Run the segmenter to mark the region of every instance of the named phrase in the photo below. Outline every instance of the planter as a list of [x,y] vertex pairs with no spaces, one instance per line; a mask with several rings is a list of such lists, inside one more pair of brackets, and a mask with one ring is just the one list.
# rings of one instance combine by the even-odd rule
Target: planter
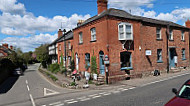
[[97,80],[97,74],[93,74],[93,80]]

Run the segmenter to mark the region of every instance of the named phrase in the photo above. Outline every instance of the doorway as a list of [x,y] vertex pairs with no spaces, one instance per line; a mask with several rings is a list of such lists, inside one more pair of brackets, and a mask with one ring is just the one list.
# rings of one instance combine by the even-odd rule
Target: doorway
[[104,57],[104,53],[105,52],[101,51],[99,53],[99,65],[100,73],[101,75],[105,75],[105,71],[104,60],[103,61]]
[[170,48],[169,51],[169,65],[170,69],[173,68],[177,67],[176,66],[175,63],[177,60],[176,61],[174,57],[177,56],[176,49],[174,48]]

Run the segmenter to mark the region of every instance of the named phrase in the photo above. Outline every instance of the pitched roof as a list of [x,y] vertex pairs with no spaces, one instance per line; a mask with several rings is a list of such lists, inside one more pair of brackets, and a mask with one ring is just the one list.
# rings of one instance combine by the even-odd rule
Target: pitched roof
[[140,16],[138,16],[130,14],[127,12],[126,11],[112,8],[111,8],[106,11],[104,11],[100,14],[90,18],[85,21],[79,26],[74,29],[76,29],[91,22],[101,18],[105,16],[113,16],[115,17],[128,19],[135,20],[143,22],[151,23],[152,24],[165,25],[167,26],[168,25],[170,26],[183,28],[190,29],[186,27],[172,22],[168,21],[161,20],[149,18]]
[[0,50],[4,52],[5,53],[11,53],[12,50],[7,48],[3,46],[0,46]]
[[62,36],[56,39],[50,44],[48,45],[50,46],[57,43],[58,42],[60,42],[64,40],[64,35],[66,40],[73,38],[73,32],[71,30],[69,31]]

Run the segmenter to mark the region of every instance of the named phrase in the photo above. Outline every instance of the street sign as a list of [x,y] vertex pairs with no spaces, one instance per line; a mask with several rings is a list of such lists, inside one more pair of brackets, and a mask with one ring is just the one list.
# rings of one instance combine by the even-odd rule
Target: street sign
[[146,50],[145,52],[146,56],[150,56],[151,54],[151,50]]

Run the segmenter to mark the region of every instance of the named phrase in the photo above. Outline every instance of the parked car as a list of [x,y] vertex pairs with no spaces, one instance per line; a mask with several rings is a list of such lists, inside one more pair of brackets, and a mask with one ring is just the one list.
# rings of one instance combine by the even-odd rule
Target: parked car
[[190,79],[186,81],[182,86],[178,92],[177,89],[173,88],[172,91],[175,95],[176,93],[176,96],[172,98],[169,102],[164,105],[167,106],[190,106]]
[[12,73],[12,75],[16,76],[23,75],[23,72],[21,68],[16,68]]

